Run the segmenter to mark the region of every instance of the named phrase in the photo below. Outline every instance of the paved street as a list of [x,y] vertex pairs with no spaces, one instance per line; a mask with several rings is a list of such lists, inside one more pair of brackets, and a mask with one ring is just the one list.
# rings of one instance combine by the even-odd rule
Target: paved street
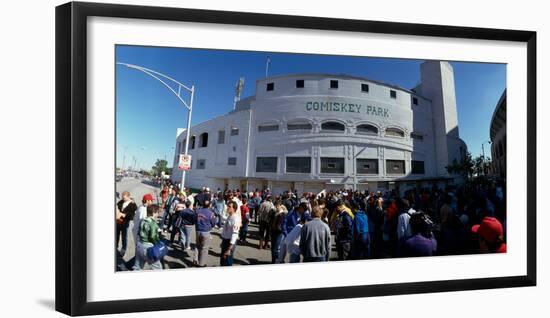
[[[256,224],[252,223],[249,228],[248,242],[244,245],[238,245],[235,252],[234,261],[234,265],[265,264],[271,263],[271,255],[270,250],[258,250],[258,240],[256,239],[258,228]],[[141,206],[141,197],[147,193],[155,193],[159,192],[159,188],[146,184],[139,180],[127,177],[116,184],[116,192],[121,193],[124,191],[129,191],[137,205]],[[178,241],[174,247],[169,247],[169,253],[164,259],[164,268],[183,268],[192,266],[192,260],[195,237],[193,233],[192,240],[191,250],[187,251],[182,251]],[[208,266],[219,266],[220,246],[221,242],[220,233],[221,230],[212,230],[212,237],[211,246],[207,263]],[[132,266],[134,255],[135,245],[131,234],[129,234],[127,251],[123,258],[118,257],[117,262],[117,270],[125,270]],[[169,239],[169,233],[166,233],[164,238]],[[179,236],[175,236],[177,241]]]

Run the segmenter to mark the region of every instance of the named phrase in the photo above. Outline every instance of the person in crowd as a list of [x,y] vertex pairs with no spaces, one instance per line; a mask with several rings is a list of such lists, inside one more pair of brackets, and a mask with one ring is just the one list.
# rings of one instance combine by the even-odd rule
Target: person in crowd
[[269,221],[270,215],[275,208],[272,202],[272,198],[269,194],[265,199],[265,201],[261,203],[258,213],[259,215],[258,219],[259,221],[259,249],[265,249],[269,248],[270,233],[269,226]]
[[262,202],[262,197],[260,192],[259,192],[258,189],[255,190],[253,198],[249,201],[253,202],[254,206],[253,215],[254,213],[254,221],[257,225],[258,223],[258,213],[260,206]]
[[369,232],[371,244],[371,255],[377,258],[382,257],[383,251],[383,232],[384,216],[383,201],[381,197],[374,193],[371,193],[367,199],[367,215],[369,223]]
[[328,261],[330,258],[331,244],[331,235],[329,226],[322,221],[321,219],[323,212],[321,208],[317,206],[311,211],[312,220],[303,225],[300,236],[300,241],[299,245],[301,253],[304,262],[317,262]]
[[140,222],[138,234],[138,239],[136,245],[136,251],[135,262],[133,268],[136,271],[143,270],[146,264],[149,264],[152,269],[158,270],[162,270],[162,264],[160,259],[154,260],[154,261],[148,258],[147,253],[148,249],[152,247],[160,241],[159,230],[157,219],[159,215],[160,207],[153,204],[146,207],[146,217]]
[[224,223],[221,235],[222,240],[221,244],[220,263],[221,266],[233,266],[233,258],[235,251],[240,228],[241,224],[240,219],[237,214],[238,214],[238,205],[234,201],[230,201],[227,206],[227,210],[228,216],[226,222]]
[[353,235],[353,220],[351,211],[341,200],[337,202],[337,212],[336,217],[334,223],[336,247],[338,256],[338,260],[345,260],[349,259],[350,254]]
[[180,212],[179,216],[181,219],[180,223],[179,232],[181,243],[182,248],[186,250],[190,250],[192,233],[195,225],[197,221],[197,215],[192,208],[191,202],[188,199],[185,203],[185,208]]
[[164,211],[162,218],[161,225],[163,232],[167,232],[169,227],[171,226],[172,219],[172,215],[175,208],[174,204],[177,200],[178,194],[178,189],[175,187],[171,187],[170,190],[168,198],[166,200]]
[[269,223],[271,240],[271,247],[272,263],[276,263],[279,256],[280,246],[282,241],[284,237],[283,228],[283,222],[286,217],[288,212],[286,208],[282,203],[280,199],[277,199],[274,205],[275,208],[272,210]]
[[404,241],[403,245],[400,250],[403,257],[431,256],[435,255],[437,248],[437,242],[432,232],[434,224],[426,213],[420,211],[411,215],[409,220],[412,236]]
[[300,240],[301,231],[304,224],[311,220],[310,214],[304,214],[294,228],[286,235],[281,243],[279,254],[277,261],[277,263],[283,263],[288,253],[288,257],[289,263],[299,263],[301,259]]
[[224,220],[225,218],[226,202],[224,197],[221,191],[216,194],[212,205],[213,209],[213,210],[217,218],[217,222],[216,226],[217,228],[221,228]]
[[399,207],[400,213],[398,217],[397,232],[397,237],[399,242],[401,243],[407,239],[412,236],[412,231],[410,227],[410,218],[413,213],[417,212],[411,208],[407,199],[401,199]]
[[248,203],[248,199],[245,197],[243,197],[242,202],[243,203],[240,208],[241,220],[242,224],[240,229],[239,238],[241,244],[245,244],[247,239],[248,231],[248,226],[250,222],[250,209]]
[[472,233],[476,234],[478,238],[479,250],[480,253],[506,253],[507,247],[503,237],[504,235],[503,227],[500,221],[496,218],[487,216],[483,218],[480,224],[473,225],[471,229]]
[[153,204],[153,195],[151,194],[145,194],[142,198],[142,206],[140,206],[134,215],[134,217],[132,223],[133,223],[132,230],[132,236],[134,243],[136,247],[136,253],[137,251],[137,246],[139,229],[141,221],[142,220],[147,217],[147,207]]
[[117,204],[116,232],[116,248],[118,248],[120,239],[122,241],[121,246],[120,255],[123,256],[125,255],[127,247],[128,233],[129,226],[134,217],[136,211],[138,207],[132,199],[130,194],[127,190],[122,193],[122,198]]
[[370,247],[369,224],[368,217],[365,211],[366,207],[364,200],[357,200],[355,208],[358,209],[353,220],[353,236],[352,255],[354,259],[365,259],[370,257]]
[[[197,214],[195,227],[196,235],[195,248],[194,252],[193,261],[194,265],[200,267],[205,267],[211,240],[211,234],[210,232],[215,225],[217,221],[216,216],[210,208],[206,207],[202,207],[197,210],[196,213]],[[205,206],[209,206],[211,202],[205,201],[203,203]]]
[[282,226],[284,234],[286,235],[291,232],[294,227],[299,223],[304,215],[311,217],[310,213],[308,210],[308,206],[306,202],[300,202],[299,204],[289,211],[286,217],[283,222],[283,226]]

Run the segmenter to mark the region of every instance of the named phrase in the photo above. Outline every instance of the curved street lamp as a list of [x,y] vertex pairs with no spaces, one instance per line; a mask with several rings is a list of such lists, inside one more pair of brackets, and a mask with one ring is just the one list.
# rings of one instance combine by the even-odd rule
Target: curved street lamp
[[[143,72],[161,83],[173,93],[184,106],[188,111],[187,126],[186,135],[185,150],[184,154],[187,155],[188,153],[189,138],[192,112],[195,86],[193,85],[189,87],[170,77],[166,75],[156,71],[137,65],[126,63],[116,62],[117,65],[120,65]],[[181,96],[182,91],[182,88],[190,93],[190,100],[188,104]],[[184,169],[182,175],[181,187],[183,190],[185,183],[185,178],[186,172]],[[171,86],[174,84],[177,86],[177,91]],[[168,84],[172,82],[172,85]]]

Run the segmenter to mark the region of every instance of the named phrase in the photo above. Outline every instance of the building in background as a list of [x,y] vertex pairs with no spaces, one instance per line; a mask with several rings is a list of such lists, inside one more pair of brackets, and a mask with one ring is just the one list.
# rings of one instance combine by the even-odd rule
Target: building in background
[[[393,85],[353,76],[324,74],[296,74],[270,77],[256,81],[255,95],[239,100],[231,112],[191,127],[189,152],[192,156],[191,170],[186,174],[185,186],[195,188],[207,186],[213,189],[238,188],[247,190],[269,188],[276,194],[291,189],[300,192],[318,192],[324,189],[344,188],[378,190],[405,190],[412,187],[442,185],[453,182],[455,178],[447,172],[446,166],[455,159],[460,161],[467,149],[459,134],[453,68],[448,62],[426,61],[420,67],[420,84],[412,89],[406,89]],[[177,167],[179,154],[184,152],[186,131],[178,129],[173,167]],[[175,182],[181,182],[182,171],[174,171],[171,178]]]
[[506,178],[506,91],[505,89],[497,104],[491,120],[490,131],[491,146],[492,164],[491,168],[494,175],[504,179]]

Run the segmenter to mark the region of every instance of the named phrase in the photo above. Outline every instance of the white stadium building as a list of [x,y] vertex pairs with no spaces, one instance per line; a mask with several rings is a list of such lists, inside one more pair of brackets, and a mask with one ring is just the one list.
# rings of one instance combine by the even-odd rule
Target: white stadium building
[[[197,188],[207,186],[213,189],[244,189],[248,190],[268,188],[275,194],[295,188],[299,193],[341,188],[379,190],[395,189],[401,192],[412,187],[437,185],[441,186],[455,181],[456,177],[448,174],[446,166],[455,159],[459,161],[466,152],[466,146],[459,136],[453,68],[448,62],[428,61],[420,65],[420,84],[410,89],[353,76],[325,74],[294,74],[257,79],[255,95],[238,101],[233,111],[193,126],[190,132],[189,153],[192,157],[191,170],[186,173],[185,187]],[[181,183],[182,171],[177,170],[179,154],[184,153],[186,129],[178,129],[172,181]]]

